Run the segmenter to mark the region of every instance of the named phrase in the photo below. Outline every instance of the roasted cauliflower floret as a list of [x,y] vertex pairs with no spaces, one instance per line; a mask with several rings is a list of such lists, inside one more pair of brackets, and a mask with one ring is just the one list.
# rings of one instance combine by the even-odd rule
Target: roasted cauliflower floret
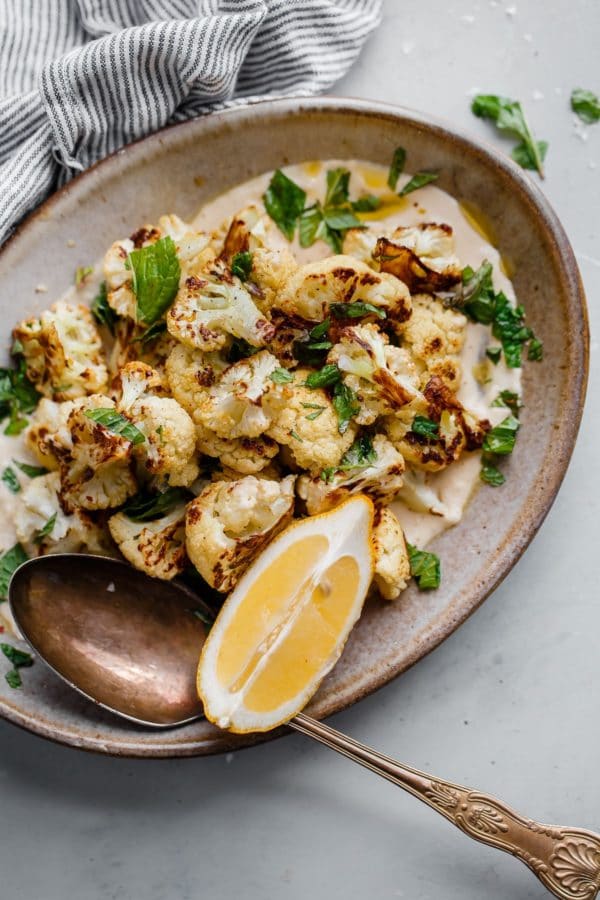
[[175,244],[177,256],[179,260],[182,273],[181,277],[182,281],[189,275],[199,273],[215,261],[216,255],[211,242],[211,236],[205,232],[195,231],[191,225],[183,221],[177,215],[171,214],[160,217],[158,224],[162,235],[171,237]]
[[279,447],[275,440],[264,435],[253,438],[244,437],[233,439],[223,438],[201,425],[196,426],[197,446],[201,453],[213,458],[219,459],[223,465],[234,470],[239,474],[250,475],[259,473],[268,466],[279,451]]
[[107,370],[100,337],[89,308],[60,301],[38,317],[24,320],[13,331],[13,338],[21,344],[27,376],[44,396],[57,400],[65,400],[83,396],[104,390],[107,382]]
[[338,418],[330,398],[324,389],[311,389],[304,383],[311,370],[301,368],[294,370],[292,383],[273,384],[263,400],[263,408],[272,421],[266,434],[289,450],[296,465],[316,473],[328,466],[336,466],[352,443],[356,432],[355,426],[351,422],[344,433],[340,434]]
[[175,486],[189,486],[198,476],[198,467],[195,459],[196,451],[196,429],[191,418],[175,399],[164,396],[165,390],[160,375],[150,367],[140,362],[131,362],[120,373],[121,396],[118,403],[118,410],[128,416],[146,439],[134,445],[134,455],[143,465],[146,472],[166,478],[169,484]]
[[250,274],[251,281],[258,290],[254,295],[257,306],[264,312],[270,311],[277,302],[278,298],[288,282],[298,268],[298,264],[292,253],[285,248],[273,249],[264,247],[252,251],[252,266]]
[[265,350],[229,366],[221,375],[218,381],[208,389],[201,401],[195,417],[198,423],[224,438],[257,437],[266,432],[271,422],[271,418],[262,407],[262,399],[273,383],[270,379],[271,374],[280,367],[277,358]]
[[24,440],[26,445],[34,454],[41,465],[50,470],[56,470],[59,464],[52,443],[52,436],[58,432],[66,426],[69,415],[77,404],[73,401],[56,402],[43,397],[31,416],[28,426],[24,432]]
[[137,485],[131,469],[133,442],[122,435],[118,434],[88,415],[96,410],[116,410],[113,399],[102,395],[93,395],[83,400],[76,401],[64,427],[49,438],[52,451],[58,459],[61,483],[61,498],[64,508],[70,510],[79,507],[90,510],[119,506],[137,491]]
[[339,466],[324,470],[317,476],[301,475],[298,480],[297,490],[300,497],[305,500],[308,513],[312,515],[334,508],[350,495],[356,493],[364,493],[380,504],[388,504],[394,499],[402,485],[402,476],[404,469],[404,459],[384,435],[377,434],[371,443],[360,437],[342,460]]
[[421,397],[418,372],[410,355],[405,349],[389,345],[388,337],[372,324],[344,327],[340,333],[339,341],[330,351],[327,358],[328,363],[336,364],[344,374],[344,381],[357,395],[362,408],[356,418],[357,423],[363,425],[371,424],[381,415],[392,412]]
[[311,321],[320,321],[327,317],[331,304],[342,304],[361,301],[369,303],[384,310],[392,326],[404,321],[410,316],[411,304],[409,290],[392,275],[378,273],[364,263],[350,256],[335,255],[330,257],[300,266],[279,294],[275,305],[286,313],[300,316]]
[[385,432],[396,448],[413,467],[430,471],[441,470],[459,458],[463,450],[480,449],[490,424],[487,420],[481,420],[464,408],[455,395],[439,378],[433,376],[423,390],[425,404],[416,415],[433,425],[433,431],[416,427],[417,418],[408,419],[406,415],[385,417],[382,421]]
[[373,547],[375,558],[374,581],[381,596],[387,600],[395,600],[406,587],[410,576],[410,563],[403,531],[397,518],[388,507],[377,508],[372,536]]
[[344,234],[343,253],[360,261],[372,268],[379,269],[378,263],[374,260],[373,255],[377,242],[379,236],[381,236],[383,229],[377,231],[367,228],[353,228],[347,230]]
[[452,228],[445,224],[421,223],[416,225],[398,227],[393,233],[391,239],[380,237],[373,252],[374,259],[379,263],[381,272],[390,273],[406,284],[411,292],[447,292],[461,282],[462,270],[454,253],[454,245]]
[[273,335],[274,329],[254,303],[250,294],[237,278],[233,278],[224,270],[215,269],[209,273],[187,277],[167,315],[167,327],[171,335],[186,345],[208,352],[218,350],[225,346],[230,336],[242,338],[255,347],[264,346]]
[[160,229],[148,224],[138,229],[131,237],[114,242],[105,255],[103,262],[103,268],[104,276],[107,287],[107,300],[112,309],[120,316],[136,320],[137,301],[133,288],[133,270],[127,266],[127,262],[129,255],[133,250],[143,248],[155,243],[162,237]]
[[209,484],[188,506],[186,520],[186,544],[188,556],[204,579],[213,587],[222,592],[230,591],[248,566],[264,547],[291,519],[294,503],[294,476],[289,476],[278,482],[248,476],[236,481],[222,481]]
[[452,309],[446,309],[439,300],[429,295],[418,295],[413,297],[413,315],[402,325],[401,334],[403,343],[409,348],[421,371],[423,385],[432,376],[437,376],[449,387],[455,390],[459,387],[461,379],[461,366],[459,357],[465,340],[467,320],[463,314]]
[[132,521],[123,511],[110,517],[108,524],[111,535],[123,555],[133,566],[151,576],[164,580],[169,580],[182,572],[186,563],[185,540],[185,519],[186,505],[182,502],[167,514],[157,519],[143,523]]
[[100,527],[95,524],[87,513],[80,509],[75,509],[70,513],[65,513],[60,500],[61,490],[60,477],[57,471],[31,479],[19,495],[15,519],[16,537],[31,555],[40,554],[71,552],[83,552],[103,554],[109,552],[109,540]]
[[209,389],[229,365],[220,354],[216,352],[206,353],[186,346],[180,343],[176,343],[167,359],[165,369],[166,379],[170,390],[174,398],[192,417],[196,421],[195,414],[205,400]]

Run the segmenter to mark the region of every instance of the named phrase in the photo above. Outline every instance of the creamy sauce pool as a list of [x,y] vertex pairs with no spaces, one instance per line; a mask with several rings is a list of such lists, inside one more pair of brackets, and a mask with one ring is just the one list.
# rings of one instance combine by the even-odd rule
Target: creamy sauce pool
[[[307,204],[324,198],[326,170],[341,166],[351,170],[350,193],[353,200],[366,193],[375,193],[383,202],[376,211],[358,215],[363,222],[371,226],[380,224],[385,231],[400,225],[412,225],[427,222],[447,223],[453,227],[456,253],[463,267],[469,265],[476,270],[486,258],[493,264],[495,288],[515,300],[514,288],[506,273],[511,269],[493,245],[493,238],[483,215],[470,207],[462,206],[450,195],[431,184],[401,199],[387,187],[388,169],[383,166],[355,160],[313,161],[286,167],[284,172],[307,192]],[[459,521],[472,494],[479,485],[480,453],[467,453],[441,473],[426,473],[424,482],[436,495],[436,514],[412,511],[400,500],[391,505],[410,542],[422,548],[444,530]],[[507,369],[503,360],[496,366],[490,366],[491,381],[482,386],[473,375],[473,367],[486,359],[485,350],[491,341],[489,328],[469,322],[461,358],[464,376],[457,395],[462,403],[479,416],[496,424],[506,416],[508,410],[490,405],[501,390],[520,392],[521,369]],[[203,206],[194,220],[196,229],[211,231],[242,208],[252,203],[259,204],[273,173],[268,172],[226,191]],[[301,263],[331,255],[332,250],[320,240],[308,248],[301,248],[296,239],[291,248]],[[398,189],[410,179],[404,174],[399,181]],[[277,231],[283,246],[289,246],[284,236]]]

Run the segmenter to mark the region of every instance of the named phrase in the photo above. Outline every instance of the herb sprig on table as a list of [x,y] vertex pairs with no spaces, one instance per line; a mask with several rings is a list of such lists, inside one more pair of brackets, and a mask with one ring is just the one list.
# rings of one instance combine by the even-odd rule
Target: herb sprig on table
[[490,94],[478,94],[473,100],[471,106],[472,112],[478,117],[492,120],[498,129],[520,139],[520,143],[514,148],[511,154],[513,159],[523,168],[537,170],[540,176],[544,179],[544,161],[548,147],[548,142],[536,140],[532,132],[520,102],[502,96]]

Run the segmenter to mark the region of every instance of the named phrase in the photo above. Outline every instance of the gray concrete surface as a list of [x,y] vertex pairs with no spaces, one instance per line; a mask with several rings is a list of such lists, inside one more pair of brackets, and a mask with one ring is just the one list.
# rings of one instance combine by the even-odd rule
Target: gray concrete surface
[[[600,210],[600,127],[576,128],[567,101],[573,85],[600,90],[600,9],[596,0],[430,0],[420,4],[387,0],[384,23],[349,76],[338,86],[337,93],[404,103],[443,117],[501,144],[490,128],[470,115],[468,95],[474,87],[522,99],[538,135],[550,141],[545,189],[563,220],[577,252],[588,293],[594,339],[590,390],[584,424],[569,473],[555,506],[530,550],[496,594],[444,645],[399,680],[334,720],[337,726],[412,764],[497,794],[537,819],[600,829],[600,789],[597,764],[600,733],[598,710],[600,603],[597,575],[600,417],[598,352],[600,261],[598,214]],[[546,894],[524,867],[511,858],[475,844],[403,792],[297,735],[229,758],[160,762],[123,761],[77,754],[0,723],[0,895],[7,900],[193,900],[336,898],[388,898],[462,900],[536,898]]]

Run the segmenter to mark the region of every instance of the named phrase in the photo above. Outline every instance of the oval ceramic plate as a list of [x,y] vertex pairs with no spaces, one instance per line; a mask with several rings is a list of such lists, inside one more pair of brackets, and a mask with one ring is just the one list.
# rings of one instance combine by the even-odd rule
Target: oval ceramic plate
[[[0,307],[6,347],[14,320],[45,307],[70,285],[75,268],[101,256],[113,240],[167,211],[190,217],[206,200],[246,179],[279,166],[316,158],[358,158],[388,164],[396,145],[406,147],[412,168],[439,171],[439,185],[460,200],[472,203],[491,219],[498,248],[515,264],[514,287],[546,349],[544,363],[525,367],[523,428],[508,467],[508,479],[499,496],[486,486],[477,493],[461,523],[436,540],[433,545],[444,561],[444,578],[440,590],[421,594],[412,586],[398,603],[369,603],[345,650],[342,659],[323,684],[308,711],[319,718],[342,709],[377,689],[420,659],[456,629],[509,572],[541,524],[556,495],[570,457],[580,421],[587,375],[588,334],[585,301],[574,256],[560,223],[532,179],[503,156],[417,113],[372,103],[328,98],[302,101],[272,101],[217,114],[166,129],[119,152],[76,179],[45,203],[18,231],[0,253]],[[0,680],[0,713],[11,721],[41,735],[73,746],[119,755],[162,757],[208,754],[236,748],[253,740],[222,733],[203,720],[167,733],[144,730],[117,719],[70,691],[40,663],[28,670],[24,688],[16,692]],[[39,283],[47,285],[48,293],[35,294]]]

